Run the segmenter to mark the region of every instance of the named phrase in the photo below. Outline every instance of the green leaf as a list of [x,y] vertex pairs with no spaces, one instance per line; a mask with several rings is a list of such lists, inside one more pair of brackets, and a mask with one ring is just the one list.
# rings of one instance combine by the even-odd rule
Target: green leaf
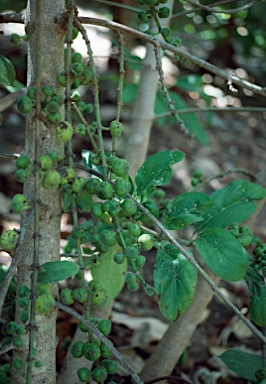
[[101,254],[101,258],[102,262],[101,266],[98,268],[92,268],[91,272],[93,279],[101,281],[104,285],[104,287],[108,294],[108,298],[105,306],[107,306],[112,300],[116,298],[121,291],[124,285],[124,276],[127,269],[127,261],[125,260],[122,264],[118,264],[114,262],[113,257],[114,253],[120,249],[117,244],[109,248],[108,252]]
[[205,194],[200,192],[185,192],[176,198],[168,204],[166,209],[163,215],[163,225],[168,229],[180,229],[184,227],[197,221],[202,220],[202,215],[205,209],[211,206],[213,203],[209,197]]
[[245,275],[245,280],[247,284],[248,288],[252,295],[259,296],[260,288],[260,287],[264,285],[264,280],[263,276],[254,269],[255,268],[250,267],[247,272],[246,277]]
[[137,188],[137,195],[144,199],[148,199],[154,191],[156,186],[164,185],[168,183],[172,176],[172,171],[171,166],[174,164],[180,162],[184,158],[185,154],[179,151],[174,151],[167,150],[158,152],[147,159],[137,172],[135,180]]
[[80,211],[83,212],[90,212],[92,203],[92,195],[87,192],[89,191],[83,190],[77,194],[76,199],[76,204]]
[[62,196],[63,204],[63,211],[65,212],[69,212],[71,210],[73,202],[74,202],[73,195],[74,194],[70,193],[63,192]]
[[64,280],[78,273],[79,269],[78,265],[73,262],[72,262],[65,260],[64,261],[60,261],[48,262],[40,266],[44,270],[41,270],[38,274],[38,282],[41,283],[51,283],[59,281]]
[[169,244],[164,248],[160,248],[157,252],[154,273],[154,283],[156,292],[159,298],[159,306],[162,313],[170,322],[174,322],[180,314],[182,314],[189,306],[194,296],[195,287],[197,279],[197,271],[183,255],[173,245]]
[[249,266],[249,258],[244,248],[232,234],[221,228],[208,228],[200,234],[195,243],[196,248],[208,266],[219,276],[228,281],[238,281],[244,278]]
[[213,226],[225,228],[234,223],[241,222],[246,219],[254,213],[256,209],[256,204],[251,200],[262,200],[266,195],[266,189],[246,180],[241,179],[232,182],[222,189],[216,191],[210,195],[210,199],[215,203],[210,208],[206,209],[203,215],[203,221],[196,223],[195,227],[199,231]]
[[262,358],[261,358],[250,353],[239,350],[232,350],[228,350],[218,357],[226,364],[226,366],[242,378],[256,382],[257,380],[255,376],[255,372],[259,369],[263,368],[262,363]]
[[14,82],[16,74],[15,69],[11,61],[4,56],[0,55],[0,84],[4,86],[12,86]]

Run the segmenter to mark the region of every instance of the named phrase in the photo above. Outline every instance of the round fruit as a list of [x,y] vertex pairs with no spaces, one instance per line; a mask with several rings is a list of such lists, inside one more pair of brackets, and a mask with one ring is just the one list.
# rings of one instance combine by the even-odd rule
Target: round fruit
[[14,33],[10,35],[10,40],[11,44],[17,45],[17,43],[18,45],[21,39],[19,35]]
[[116,233],[111,231],[107,229],[104,229],[104,230],[100,232],[99,237],[101,242],[102,242],[106,245],[111,246],[115,244],[116,242]]
[[43,188],[47,189],[48,190],[52,190],[56,189],[59,185],[61,181],[61,177],[59,173],[56,171],[47,171],[44,176],[42,183]]
[[100,366],[103,366],[106,370],[107,374],[115,374],[117,371],[117,363],[115,361],[111,360],[103,360],[102,362],[101,360]]
[[140,255],[136,258],[135,263],[138,268],[142,268],[145,264],[146,260],[146,257],[142,255]]
[[141,233],[141,232],[140,228],[138,224],[134,224],[134,223],[130,225],[129,229],[129,233],[134,237],[139,237]]
[[17,101],[17,107],[20,113],[26,114],[30,112],[32,110],[33,106],[32,100],[28,97],[28,96],[24,95],[20,97],[19,97]]
[[17,325],[18,324],[14,321],[9,321],[11,322],[7,323],[6,327],[6,331],[9,335],[13,335],[15,332]]
[[100,179],[96,178],[92,178],[86,183],[85,188],[89,193],[93,195],[94,194],[95,194],[99,184],[101,183]]
[[113,187],[110,183],[106,181],[102,181],[102,182],[98,184],[96,191],[96,193],[99,198],[104,200],[109,199],[113,196]]
[[24,285],[22,286],[18,289],[18,296],[21,297],[28,296],[30,295],[30,291],[29,287],[28,287]]
[[2,233],[0,239],[0,243],[3,249],[3,250],[10,251],[14,249],[17,243],[18,235],[14,230],[7,230]]
[[15,328],[15,333],[20,336],[21,336],[25,335],[26,331],[24,326],[20,325],[17,325],[16,330]]
[[99,330],[104,336],[108,336],[110,334],[111,330],[111,321],[107,319],[103,319],[99,321],[98,326],[97,326]]
[[137,257],[139,253],[137,248],[133,246],[129,246],[124,249],[124,254],[127,259],[131,260],[135,260]]
[[106,302],[108,297],[107,296],[105,289],[101,289],[99,290],[98,290],[91,295],[91,303],[95,306],[99,307],[104,305]]
[[138,239],[138,244],[139,242],[142,251],[147,251],[151,250],[153,246],[153,242],[151,236],[148,234],[142,234]]
[[82,57],[81,53],[77,52],[75,52],[74,54],[73,52],[71,59],[72,63],[73,63],[80,62],[78,63],[82,62]]
[[27,202],[27,199],[25,195],[23,194],[17,194],[12,198],[11,203],[11,207],[14,213],[19,213],[26,209],[30,208],[30,206]]
[[22,155],[16,160],[16,167],[19,169],[25,169],[29,167],[31,163],[31,159],[28,157],[30,156]]
[[53,100],[50,100],[46,105],[46,109],[49,114],[54,114],[58,112],[59,110],[59,106],[57,102]]
[[129,198],[125,198],[121,205],[122,207],[122,208],[127,215],[133,215],[137,210],[136,202]]
[[112,217],[116,216],[119,212],[120,210],[120,206],[119,202],[118,202],[114,200],[107,200],[103,205],[103,210],[109,214]]
[[161,199],[165,197],[165,193],[166,194],[164,190],[159,188],[156,188],[156,189],[153,196],[157,199]]
[[102,282],[100,281],[95,280],[91,280],[90,282],[89,280],[88,286],[88,290],[90,293],[94,293],[99,290],[103,288],[104,287]]
[[78,377],[81,382],[87,382],[89,381],[91,377],[91,373],[89,369],[85,367],[82,367],[78,369],[77,373]]
[[128,284],[132,284],[136,282],[136,275],[132,272],[127,272],[125,276],[125,282]]
[[124,197],[130,192],[131,186],[129,181],[128,180],[120,179],[122,180],[117,180],[115,183],[115,192],[118,197]]
[[51,312],[54,309],[55,305],[55,300],[53,296],[51,294],[47,293],[37,297],[36,302],[36,308],[39,313],[43,314],[47,314]]
[[101,355],[101,352],[100,347],[93,343],[86,342],[83,347],[83,353],[84,357],[90,361],[94,361],[99,359]]
[[122,264],[124,262],[125,258],[125,256],[121,253],[118,252],[114,254],[113,259],[116,264]]
[[82,322],[80,320],[78,324],[79,329],[83,332],[89,332],[89,328]]
[[15,172],[15,176],[18,182],[25,183],[27,179],[31,173],[31,171],[29,170],[23,169],[19,169]]
[[78,288],[74,289],[72,294],[74,299],[75,300],[76,300],[81,303],[83,303],[87,300],[88,294],[87,290],[83,288]]
[[42,91],[43,93],[46,97],[50,97],[54,95],[55,93],[56,95],[56,93],[55,89],[51,86],[47,85],[45,85],[42,87]]
[[28,309],[23,309],[20,314],[19,317],[22,323],[26,323],[29,317],[29,313]]
[[75,131],[79,136],[84,137],[86,134],[86,129],[85,125],[81,124],[79,124],[75,127]]
[[37,295],[40,295],[46,293],[51,293],[51,288],[50,284],[46,283],[37,283]]
[[65,121],[62,121],[56,128],[56,136],[57,140],[61,142],[65,142],[71,140],[72,136],[73,136],[74,130],[72,126],[69,122]]
[[129,167],[129,165],[127,161],[123,159],[117,158],[115,158],[112,164],[112,172],[116,175],[120,177],[124,177],[128,173]]
[[107,378],[107,374],[106,370],[103,366],[99,366],[95,368],[92,372],[92,377],[98,382],[102,382]]
[[127,286],[128,290],[133,291],[137,291],[139,287],[139,284],[137,282],[133,283],[135,282],[128,284]]
[[117,120],[113,120],[110,124],[110,133],[113,138],[118,138],[120,136],[123,129],[123,125]]
[[22,338],[18,337],[17,337],[13,339],[13,345],[18,348],[22,348],[24,344]]
[[74,178],[75,174],[75,170],[71,167],[66,166],[61,168],[60,167],[59,173],[61,177],[61,181],[60,184],[63,185],[67,184],[70,181]]
[[77,179],[76,177],[72,183],[72,188],[73,192],[77,193],[81,191],[84,187],[87,182],[87,179],[84,177],[77,177]]
[[52,114],[48,113],[47,116],[48,121],[52,124],[57,125],[61,122],[62,122],[62,114],[59,112]]
[[12,366],[17,370],[22,369],[24,365],[25,362],[26,361],[15,357],[14,359],[13,357]]
[[80,341],[76,341],[71,347],[71,350],[70,351],[73,357],[78,358],[79,358],[83,356],[83,352],[84,342]]
[[28,308],[30,301],[28,297],[22,297],[18,299],[18,306],[21,308]]
[[41,170],[43,171],[47,171],[51,169],[53,164],[52,160],[50,156],[45,154],[44,154],[40,155]]
[[72,295],[72,290],[68,288],[64,288],[60,293],[60,300],[62,304],[66,305],[70,305],[74,302],[73,293]]
[[102,357],[107,358],[111,356],[112,354],[112,352],[110,350],[105,344],[101,343],[100,345],[101,355]]
[[91,209],[91,214],[92,218],[96,219],[100,219],[104,214],[103,210],[102,205],[101,203],[93,203]]
[[170,8],[168,7],[162,7],[160,8],[159,8],[158,12],[158,16],[161,18],[168,18],[170,15]]

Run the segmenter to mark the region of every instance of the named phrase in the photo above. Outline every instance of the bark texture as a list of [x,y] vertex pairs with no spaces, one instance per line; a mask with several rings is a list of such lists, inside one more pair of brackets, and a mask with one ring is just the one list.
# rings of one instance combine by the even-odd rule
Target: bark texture
[[[28,53],[28,76],[27,80],[28,86],[35,86],[37,76],[43,84],[47,84],[57,88],[56,79],[57,75],[64,65],[64,46],[65,32],[55,22],[55,18],[64,12],[64,0],[41,0],[41,18],[37,23],[36,10],[37,0],[29,0],[27,9],[26,22],[27,30],[30,38]],[[60,227],[61,209],[60,194],[59,190],[48,191],[40,186],[40,210],[39,221],[40,225],[39,260],[40,265],[46,262],[58,260],[60,252],[59,244],[60,240]],[[31,383],[38,384],[54,384],[56,380],[56,366],[55,362],[56,340],[56,318],[57,313],[55,309],[50,315],[36,315],[35,346],[39,351],[35,359],[42,362],[42,368],[33,368]],[[33,111],[27,118],[25,152],[34,162],[35,154],[35,143],[39,141],[41,153],[48,154],[53,151],[63,155],[63,145],[56,140],[54,128],[48,128],[35,116]],[[21,260],[18,266],[17,273],[18,288],[22,285],[31,286],[31,279],[34,250],[34,219],[29,226],[23,243],[20,250],[21,254]],[[22,370],[12,370],[12,384],[26,383],[27,363]],[[34,190],[34,177],[30,176],[24,186],[24,192],[30,202],[34,203],[35,199]],[[27,360],[28,356],[28,333],[24,339],[24,349],[15,351],[15,357]],[[39,42],[38,50],[36,44],[36,34],[39,29],[41,36]],[[40,136],[36,141],[36,128],[39,124]],[[28,213],[22,216],[22,225],[26,221]],[[39,54],[40,68],[36,68],[37,60]],[[57,290],[55,285],[52,292],[56,295]],[[20,310],[17,310],[17,317]]]

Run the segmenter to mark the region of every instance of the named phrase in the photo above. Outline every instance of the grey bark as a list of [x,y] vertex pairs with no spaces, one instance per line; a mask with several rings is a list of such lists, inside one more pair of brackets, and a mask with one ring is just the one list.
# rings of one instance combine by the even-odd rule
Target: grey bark
[[[59,16],[64,10],[64,0],[42,0],[41,22],[36,23],[36,0],[28,0],[26,23],[30,36],[28,54],[28,86],[35,85],[37,76],[41,79],[42,84],[48,84],[57,88],[56,79],[58,73],[64,68],[64,45],[65,33],[55,22],[55,16]],[[39,256],[40,264],[59,259],[60,250],[59,246],[60,236],[61,203],[59,190],[48,191],[40,186],[40,237]],[[34,367],[31,382],[35,384],[54,384],[56,380],[55,352],[56,348],[56,320],[57,313],[55,309],[50,315],[36,315],[36,328],[35,347],[39,350],[35,360],[41,361],[43,367],[39,368]],[[61,156],[63,152],[63,145],[56,140],[55,129],[50,129],[34,117],[34,112],[27,118],[25,152],[33,160],[35,156],[35,140],[36,126],[40,123],[40,152],[46,154],[55,151]],[[34,224],[32,220],[20,250],[21,254],[21,260],[17,269],[18,288],[22,285],[30,286],[34,251]],[[27,363],[22,370],[12,370],[12,384],[21,383],[26,384]],[[30,202],[35,202],[34,189],[34,178],[32,175],[24,186],[24,192]],[[28,333],[24,339],[24,349],[15,351],[15,356],[26,360],[28,356]],[[36,32],[39,28],[41,32],[41,36],[39,50],[36,49]],[[37,74],[36,61],[37,55],[40,55],[40,68]],[[27,212],[22,218],[22,224],[26,221]],[[55,285],[52,290],[55,295],[57,290]]]

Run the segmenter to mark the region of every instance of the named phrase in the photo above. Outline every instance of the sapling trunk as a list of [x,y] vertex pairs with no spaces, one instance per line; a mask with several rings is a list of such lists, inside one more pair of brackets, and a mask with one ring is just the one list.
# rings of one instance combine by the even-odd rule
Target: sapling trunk
[[[60,252],[59,244],[60,238],[60,228],[61,210],[60,193],[58,189],[50,191],[44,189],[34,177],[30,176],[24,186],[24,193],[32,204],[35,218],[28,227],[27,234],[21,248],[21,260],[17,269],[17,282],[18,288],[23,285],[31,286],[31,279],[33,271],[32,266],[37,267],[45,262],[58,260]],[[29,39],[27,85],[34,86],[39,82],[53,86],[59,91],[56,81],[57,75],[64,65],[64,47],[65,31],[60,30],[59,25],[55,23],[55,17],[64,12],[64,0],[41,0],[41,13],[37,11],[40,1],[29,0],[26,18],[26,26]],[[42,368],[36,368],[33,360],[32,367],[32,373],[27,377],[27,373],[29,353],[29,331],[24,338],[24,348],[14,352],[14,356],[26,360],[24,368],[19,370],[13,369],[12,374],[12,383],[39,383],[54,384],[56,380],[56,367],[55,354],[57,341],[56,336],[56,320],[57,312],[55,308],[49,315],[42,315],[38,314],[35,318],[34,335],[34,347],[38,349],[35,359],[42,363]],[[26,126],[26,139],[24,153],[30,157],[36,170],[36,153],[47,154],[53,151],[63,155],[63,145],[56,140],[54,129],[43,124],[38,116],[33,111],[27,119]],[[28,212],[22,216],[22,225],[26,221]],[[39,201],[36,201],[36,190],[39,196]],[[52,292],[56,295],[56,286]],[[39,214],[35,215],[38,208]],[[38,246],[34,245],[38,240]],[[39,260],[36,264],[36,256]]]

